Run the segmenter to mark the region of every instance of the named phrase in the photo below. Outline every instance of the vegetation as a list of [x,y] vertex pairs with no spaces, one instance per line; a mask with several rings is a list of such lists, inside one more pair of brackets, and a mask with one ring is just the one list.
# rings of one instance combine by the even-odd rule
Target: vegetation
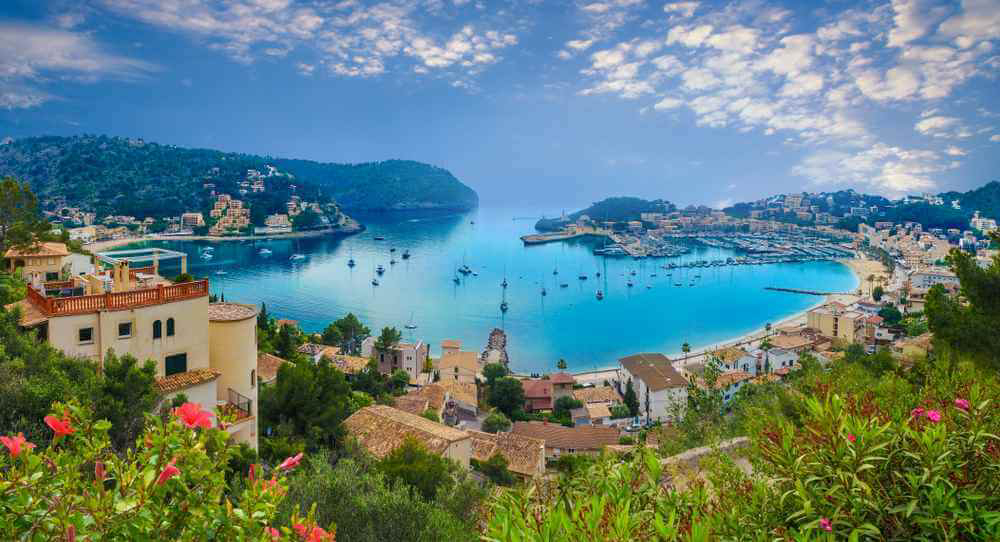
[[595,203],[585,209],[567,215],[565,220],[561,218],[548,219],[544,218],[538,221],[535,226],[538,231],[551,231],[561,229],[566,223],[574,221],[585,215],[598,222],[611,221],[615,222],[639,220],[642,213],[653,212],[669,212],[675,209],[674,205],[664,200],[648,200],[632,197],[611,197]]
[[477,194],[443,169],[416,162],[396,160],[350,165],[283,159],[201,149],[190,149],[107,136],[27,137],[0,147],[0,175],[11,175],[27,180],[42,200],[62,198],[69,204],[95,210],[99,215],[176,216],[185,211],[208,210],[211,189],[204,184],[214,184],[216,192],[236,194],[249,169],[264,171],[268,164],[289,175],[268,177],[266,192],[246,195],[257,224],[266,214],[280,211],[293,192],[308,201],[336,201],[347,210],[419,209],[423,208],[468,209],[478,205]]
[[482,424],[482,431],[489,433],[495,433],[505,431],[509,431],[512,425],[511,420],[501,412],[494,412],[486,417]]
[[256,480],[253,468],[239,493],[228,493],[225,471],[232,449],[225,444],[228,436],[221,430],[201,428],[209,413],[190,403],[182,406],[166,422],[150,416],[139,447],[126,454],[115,453],[108,433],[112,425],[106,420],[95,421],[88,410],[74,403],[56,403],[45,420],[52,442],[45,448],[20,435],[3,436],[4,451],[0,453],[0,537],[9,540],[252,540],[279,539],[296,531],[312,536],[311,540],[333,540],[332,534],[317,526],[310,516],[291,515],[285,527],[277,528],[273,521],[286,486],[284,472],[293,468],[298,458],[290,458],[267,479]]
[[48,225],[41,217],[37,199],[27,184],[8,177],[0,180],[0,251],[5,251],[10,248],[27,248],[39,237],[43,235],[50,229]]
[[488,391],[488,402],[509,418],[512,419],[518,419],[524,408],[525,402],[524,390],[520,381],[511,377],[503,377],[495,381],[494,385]]
[[333,322],[327,326],[322,333],[322,342],[327,345],[340,347],[342,352],[346,354],[357,355],[360,351],[361,342],[371,334],[369,328],[364,325],[353,313],[348,313],[347,315]]
[[497,453],[485,461],[479,461],[473,458],[471,461],[471,467],[482,473],[492,482],[497,485],[504,486],[510,486],[514,484],[515,480],[514,476],[508,469],[508,462],[501,454]]

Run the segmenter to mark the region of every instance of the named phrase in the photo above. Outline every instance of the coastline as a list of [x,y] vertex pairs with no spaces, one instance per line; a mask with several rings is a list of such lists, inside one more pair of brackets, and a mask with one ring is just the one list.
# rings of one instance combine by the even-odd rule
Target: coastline
[[[676,369],[680,370],[689,365],[705,361],[708,353],[719,349],[742,346],[761,341],[768,332],[762,327],[732,338],[707,345],[685,356],[680,352],[665,353]],[[772,332],[778,328],[797,327],[805,325],[808,312],[829,302],[836,301],[849,304],[861,298],[861,296],[850,294],[833,294],[822,296],[820,300],[806,308],[772,324]],[[855,257],[835,260],[850,269],[858,283],[853,290],[861,289],[869,274],[885,275],[884,268],[880,262]],[[610,380],[616,377],[618,368],[611,367],[600,369],[594,369],[572,373],[579,384],[592,383],[597,385],[606,380]]]
[[353,226],[348,228],[326,229],[274,234],[258,235],[221,236],[201,235],[171,235],[153,234],[141,237],[133,237],[100,241],[84,245],[83,249],[93,252],[103,251],[138,242],[149,241],[198,241],[221,242],[250,240],[293,239],[307,238],[341,234],[347,236],[363,232],[365,227],[355,221]]

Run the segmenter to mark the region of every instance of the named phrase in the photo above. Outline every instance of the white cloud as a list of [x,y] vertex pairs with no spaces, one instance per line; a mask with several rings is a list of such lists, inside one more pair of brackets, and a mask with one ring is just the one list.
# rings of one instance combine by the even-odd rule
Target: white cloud
[[990,141],[993,142],[1000,142],[1000,134],[995,134],[990,137]]
[[93,82],[106,78],[132,80],[143,77],[158,69],[156,65],[107,52],[88,34],[56,28],[16,23],[0,23],[0,106],[9,109],[35,107],[53,98],[51,93],[36,87],[40,84],[55,80],[71,80],[79,82]]
[[934,175],[956,167],[952,162],[943,163],[936,152],[924,150],[909,150],[880,143],[859,152],[848,152],[840,150],[823,150],[812,153],[791,169],[791,173],[805,178],[818,185],[866,185],[892,195],[900,195],[916,191],[930,190],[937,185]]
[[655,110],[665,110],[674,109],[682,106],[685,102],[681,100],[674,98],[669,97],[665,97],[655,104],[654,107]]
[[964,156],[968,154],[967,151],[955,146],[950,146],[946,148],[945,153],[950,156]]
[[924,135],[941,138],[966,138],[973,135],[971,131],[956,117],[942,116],[938,115],[924,118],[915,124],[915,130]]
[[891,47],[901,47],[926,35],[947,13],[948,9],[929,0],[893,0],[891,4],[895,14],[893,18],[894,26],[889,32],[887,44]]
[[689,47],[699,47],[711,33],[714,28],[710,25],[705,24],[693,27],[679,26],[672,27],[667,36],[666,42],[668,45],[675,44],[680,44]]
[[689,18],[693,16],[699,5],[699,2],[693,1],[685,1],[681,2],[675,2],[666,4],[663,8],[666,13],[675,14],[680,17]]

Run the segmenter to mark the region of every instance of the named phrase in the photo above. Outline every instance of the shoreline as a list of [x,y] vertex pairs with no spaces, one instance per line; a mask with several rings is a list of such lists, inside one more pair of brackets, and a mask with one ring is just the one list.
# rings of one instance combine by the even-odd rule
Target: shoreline
[[[679,352],[664,353],[677,370],[705,360],[708,353],[719,349],[742,346],[761,341],[767,332],[765,326],[743,334],[704,346],[686,356]],[[772,334],[777,328],[805,325],[808,312],[831,301],[850,303],[862,297],[854,294],[833,294],[824,296],[814,304],[779,321],[772,324]],[[838,259],[837,261],[852,271],[858,283],[854,288],[856,292],[867,279],[868,274],[884,273],[884,266],[881,271],[875,270],[871,263],[882,267],[880,262],[855,257]],[[616,366],[569,373],[577,379],[578,383],[599,383],[604,380],[611,380],[617,376]]]
[[219,242],[253,240],[292,239],[319,237],[327,235],[340,235],[349,236],[365,231],[365,226],[355,222],[356,226],[350,229],[326,229],[274,234],[254,235],[221,236],[201,235],[172,235],[152,234],[141,237],[133,237],[100,241],[83,245],[83,249],[93,252],[99,252],[139,242],[152,241],[198,241]]

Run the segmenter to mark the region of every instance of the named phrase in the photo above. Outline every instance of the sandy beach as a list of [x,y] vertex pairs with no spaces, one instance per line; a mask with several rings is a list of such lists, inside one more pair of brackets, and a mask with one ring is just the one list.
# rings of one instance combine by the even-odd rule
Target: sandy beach
[[[664,354],[673,361],[673,366],[679,370],[690,364],[704,363],[711,352],[730,347],[757,346],[767,333],[766,328],[761,328],[728,340],[715,343],[685,355],[679,351]],[[876,278],[874,284],[878,284],[878,277],[883,277],[888,280],[888,274],[881,262],[861,258],[845,258],[838,261],[852,270],[858,280],[858,287],[867,294],[868,277],[873,274]],[[809,307],[778,322],[772,323],[772,332],[780,328],[797,328],[805,325],[808,311],[832,301],[849,304],[859,300],[862,296],[851,294],[833,294],[816,298],[819,300]],[[600,386],[605,379],[609,381],[616,377],[617,368],[607,368],[573,373],[579,384],[591,383]]]
[[364,227],[356,222],[354,227],[346,228],[314,230],[281,234],[228,236],[192,235],[169,235],[153,234],[141,237],[134,237],[101,241],[88,244],[82,247],[91,252],[100,252],[142,241],[201,241],[219,242],[252,240],[309,238],[337,234],[350,235],[364,231]]

